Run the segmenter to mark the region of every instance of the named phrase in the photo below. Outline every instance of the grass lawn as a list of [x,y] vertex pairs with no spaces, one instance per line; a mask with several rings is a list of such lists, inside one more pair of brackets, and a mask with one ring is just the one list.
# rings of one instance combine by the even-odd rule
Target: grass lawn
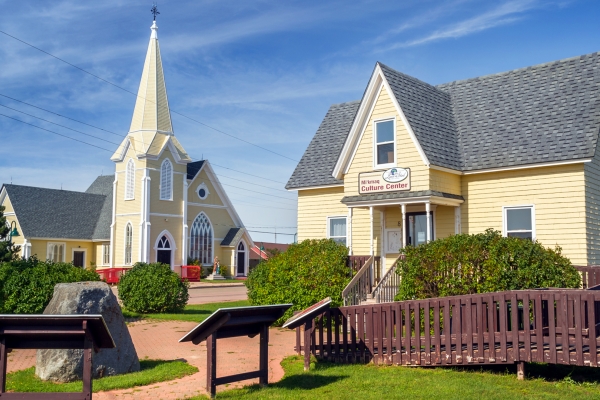
[[248,306],[251,304],[246,300],[241,301],[237,301],[214,303],[195,305],[187,305],[181,313],[161,313],[143,314],[132,312],[124,309],[122,310],[124,318],[154,319],[159,320],[171,320],[195,322],[200,323],[216,310],[220,308]]
[[[516,367],[484,368],[429,368],[363,365],[345,365],[325,363],[314,363],[306,374],[303,370],[303,359],[297,356],[285,359],[282,363],[286,375],[280,382],[271,384],[266,388],[261,388],[256,385],[230,390],[217,394],[218,399],[397,399],[564,399],[585,399],[600,398],[600,371],[596,368],[553,366],[538,364],[526,364],[528,379],[524,381],[518,381],[516,377]],[[192,399],[206,399],[201,396]]]
[[[183,361],[145,360],[140,361],[141,371],[122,375],[101,378],[93,380],[93,392],[95,392],[118,389],[125,389],[160,382],[169,381],[196,373],[199,370]],[[81,381],[66,383],[55,383],[41,380],[35,374],[35,367],[7,374],[7,380],[6,387],[7,391],[18,392],[81,392],[83,387]]]

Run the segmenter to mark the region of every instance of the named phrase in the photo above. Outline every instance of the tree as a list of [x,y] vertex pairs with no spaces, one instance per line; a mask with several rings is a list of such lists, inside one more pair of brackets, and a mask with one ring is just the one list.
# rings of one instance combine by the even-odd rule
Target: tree
[[18,254],[20,250],[20,246],[15,246],[9,239],[10,230],[10,226],[7,222],[4,213],[5,207],[0,205],[0,262],[7,262],[12,260],[18,258]]

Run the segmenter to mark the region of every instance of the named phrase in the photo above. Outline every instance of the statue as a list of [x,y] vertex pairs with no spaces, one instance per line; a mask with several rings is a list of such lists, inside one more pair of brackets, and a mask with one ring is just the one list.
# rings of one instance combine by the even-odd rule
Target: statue
[[214,258],[213,269],[213,274],[215,274],[219,275],[220,273],[220,265],[219,258],[217,257]]

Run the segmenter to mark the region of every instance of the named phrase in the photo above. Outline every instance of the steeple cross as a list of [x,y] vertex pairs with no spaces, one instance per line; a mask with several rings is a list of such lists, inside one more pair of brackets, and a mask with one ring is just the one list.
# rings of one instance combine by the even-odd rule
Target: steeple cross
[[156,21],[156,16],[161,13],[158,10],[157,5],[158,4],[154,3],[152,9],[151,8],[151,13],[152,13],[154,17],[154,21]]

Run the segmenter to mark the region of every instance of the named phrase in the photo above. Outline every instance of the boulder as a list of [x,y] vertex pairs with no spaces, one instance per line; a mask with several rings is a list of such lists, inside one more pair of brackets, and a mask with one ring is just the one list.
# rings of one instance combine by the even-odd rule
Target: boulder
[[[44,311],[44,314],[101,314],[105,321],[116,346],[114,349],[100,349],[98,353],[93,353],[93,374],[95,378],[133,372],[140,370],[140,363],[129,332],[116,297],[105,282],[78,282],[57,284],[54,289],[53,297]],[[75,349],[61,350],[37,349],[36,375],[42,379],[58,382],[67,382],[82,379],[83,355],[83,350]]]

